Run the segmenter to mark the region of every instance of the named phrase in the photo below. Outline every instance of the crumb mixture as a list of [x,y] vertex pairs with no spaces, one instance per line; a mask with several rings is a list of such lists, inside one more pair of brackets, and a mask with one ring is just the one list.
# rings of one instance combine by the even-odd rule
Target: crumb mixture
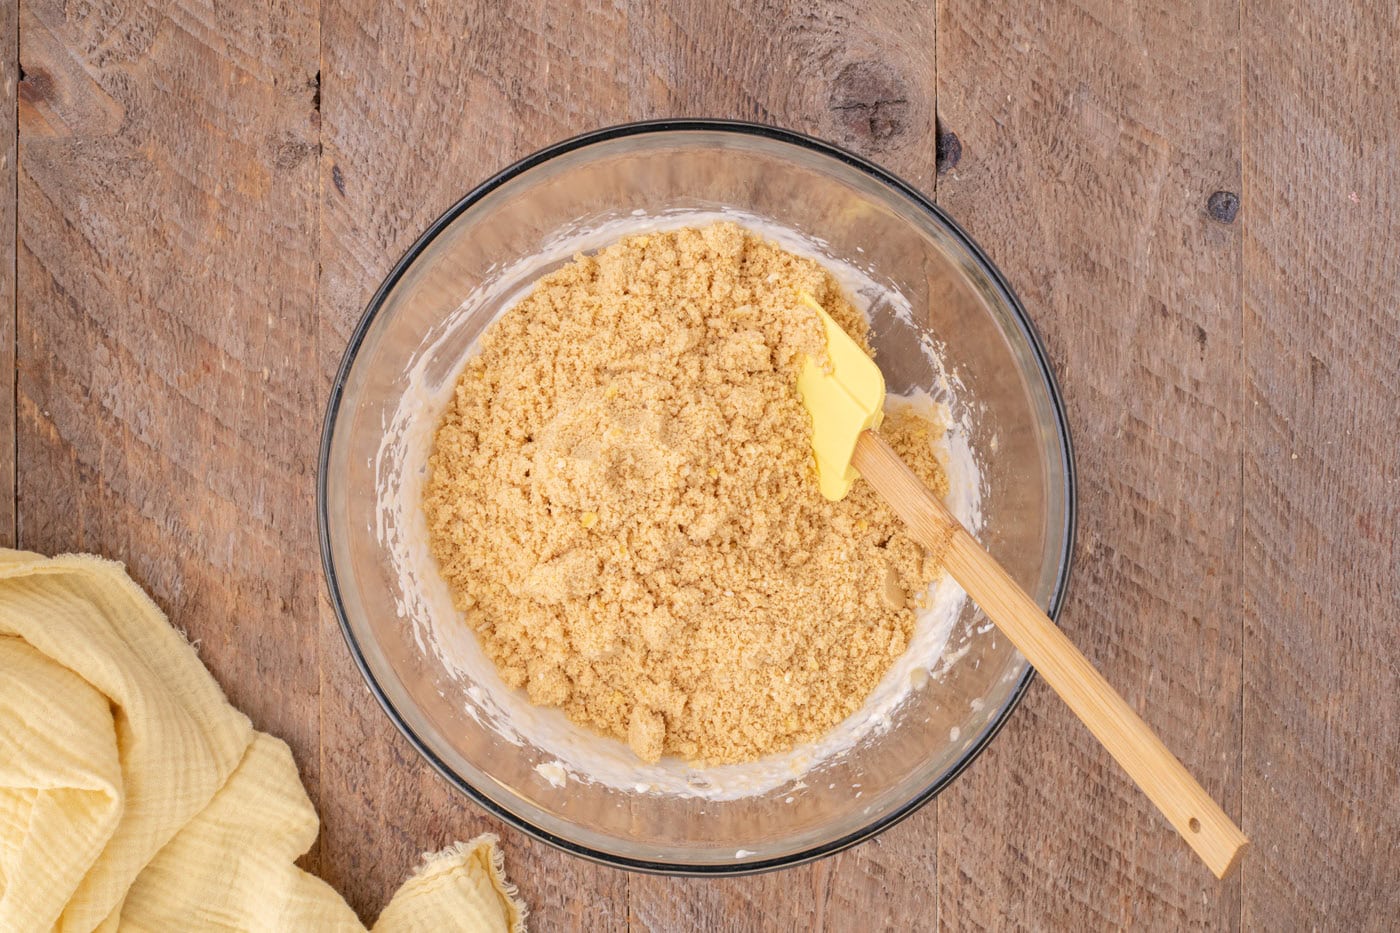
[[[858,708],[913,635],[914,609],[939,569],[864,482],[837,504],[820,496],[809,442],[810,422],[794,388],[803,355],[825,353],[821,324],[796,298],[804,289],[865,346],[868,326],[824,269],[728,222],[629,238],[551,273],[489,329],[463,372],[436,436],[425,500],[431,547],[456,602],[508,684],[526,689],[533,703],[559,707],[574,721],[625,740],[645,762],[667,754],[709,764],[741,762],[817,739]],[[881,432],[938,494],[948,492],[929,434],[940,429],[908,411],[892,410]]]

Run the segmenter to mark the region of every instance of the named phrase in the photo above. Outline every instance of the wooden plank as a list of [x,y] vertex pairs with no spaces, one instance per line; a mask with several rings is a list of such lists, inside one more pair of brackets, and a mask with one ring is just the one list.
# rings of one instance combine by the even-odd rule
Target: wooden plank
[[1400,472],[1400,215],[1400,114],[1399,13],[1392,4],[1260,3],[1244,4],[1245,51],[1244,342],[1246,372],[1244,413],[1245,827],[1256,843],[1244,866],[1244,925],[1251,929],[1393,930],[1400,906],[1400,702],[1399,506]]
[[191,640],[232,701],[261,728],[289,741],[314,799],[317,795],[317,594],[320,588],[313,513],[314,437],[317,423],[314,342],[315,15],[298,2],[219,12],[202,3],[79,5],[33,0],[21,9],[19,120],[18,399],[20,544],[42,552],[90,551],[121,560]]
[[775,930],[896,931],[928,928],[938,912],[935,863],[938,844],[932,806],[870,841],[815,863],[756,876],[725,879],[685,879],[633,876],[630,891],[632,929],[653,931],[718,930],[752,933]]
[[[593,126],[678,112],[767,119],[837,138],[877,156],[928,186],[933,180],[932,21],[907,4],[837,4],[813,16],[692,7],[667,12],[646,6],[581,5],[571,10],[544,4],[503,14],[473,7],[462,13],[435,12],[408,22],[370,2],[330,6],[324,21],[322,371],[328,380],[359,310],[390,264],[428,222],[477,180],[539,145]],[[914,883],[893,898],[881,893],[881,878],[932,876],[931,810],[871,847],[785,874],[714,884],[619,874],[564,857],[504,830],[510,871],[530,897],[535,919],[543,928],[613,927],[627,922],[657,929],[724,924],[748,917],[780,926],[822,915],[838,927],[860,917],[928,916],[933,892]],[[323,611],[325,799],[326,876],[364,913],[392,890],[404,857],[496,824],[462,801],[420,763],[378,712],[350,665],[328,607]],[[362,69],[364,59],[392,55],[385,67]]]
[[[897,2],[846,2],[810,6],[681,3],[664,8],[638,3],[632,14],[634,117],[698,114],[769,122],[829,139],[880,162],[931,194],[936,172],[934,22],[932,5]],[[874,841],[816,863],[756,877],[711,881],[635,876],[630,881],[631,920],[636,928],[650,930],[906,929],[937,916],[935,809],[931,805]]]
[[[939,179],[938,200],[977,237],[1013,283],[1045,337],[1065,393],[1077,451],[1080,513],[1073,586],[1061,625],[1232,816],[1240,809],[1239,429],[1240,417],[1239,231],[1206,212],[1213,191],[1240,191],[1237,11],[1204,1],[1145,9],[1109,2],[1025,4],[951,1],[940,4],[938,109],[949,151],[961,156]],[[1045,685],[1037,683],[1005,732],[939,802],[941,925],[948,928],[1234,927],[1239,921],[1240,881],[1218,882]]]
[[879,161],[919,188],[932,192],[935,177],[934,22],[932,5],[898,0],[841,0],[820,4],[675,4],[665,9],[639,1],[632,15],[634,118],[686,115],[725,117],[775,124],[825,138]]
[[0,107],[3,138],[0,142],[0,185],[5,189],[0,195],[0,279],[0,545],[13,546],[15,539],[15,431],[14,372],[16,217],[15,197],[17,170],[16,128],[17,124],[16,94],[19,77],[18,36],[18,0],[6,0],[0,7]]
[[[400,8],[370,0],[347,0],[326,5],[323,21],[323,156],[321,160],[320,405],[354,324],[391,264],[444,209],[481,180],[535,148],[589,127],[627,119],[626,54],[626,9],[608,4],[442,5],[408,15]],[[489,829],[502,835],[507,870],[529,903],[532,927],[548,930],[620,930],[626,926],[627,875],[561,853],[503,825],[451,788],[418,756],[384,716],[355,670],[327,601],[321,611],[323,803],[323,874],[367,920],[374,916],[421,853]]]

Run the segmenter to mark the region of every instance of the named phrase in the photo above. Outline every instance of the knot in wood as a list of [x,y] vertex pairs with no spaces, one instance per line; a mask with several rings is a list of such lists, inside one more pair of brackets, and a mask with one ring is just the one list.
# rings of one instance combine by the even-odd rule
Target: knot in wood
[[272,161],[276,168],[282,170],[290,170],[295,168],[311,154],[313,147],[311,143],[291,135],[288,135],[274,142]]
[[868,150],[877,151],[893,147],[908,131],[912,108],[906,82],[895,70],[885,63],[871,60],[862,60],[846,64],[838,73],[833,83],[828,106],[836,125],[842,130],[846,142]]

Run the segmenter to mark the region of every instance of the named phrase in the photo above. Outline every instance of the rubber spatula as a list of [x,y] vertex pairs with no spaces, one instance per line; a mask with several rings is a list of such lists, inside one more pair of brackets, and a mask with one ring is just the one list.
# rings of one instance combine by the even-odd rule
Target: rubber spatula
[[821,491],[828,499],[840,500],[858,476],[864,478],[907,524],[913,537],[933,554],[941,554],[944,567],[1113,756],[1219,879],[1227,876],[1248,844],[1247,838],[1155,734],[1030,597],[878,435],[885,396],[884,379],[877,365],[808,294],[801,300],[819,314],[825,328],[829,361],[805,360],[796,386],[812,419],[812,439]]

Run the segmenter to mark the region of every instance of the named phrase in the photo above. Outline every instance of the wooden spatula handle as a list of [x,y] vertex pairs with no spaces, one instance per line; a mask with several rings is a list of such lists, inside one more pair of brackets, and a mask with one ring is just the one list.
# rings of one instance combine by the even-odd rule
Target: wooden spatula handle
[[911,529],[914,537],[934,553],[942,552],[947,571],[1026,658],[1134,780],[1219,879],[1231,872],[1248,843],[1247,838],[1147,725],[1059,629],[879,436],[867,430],[859,436],[852,463]]

